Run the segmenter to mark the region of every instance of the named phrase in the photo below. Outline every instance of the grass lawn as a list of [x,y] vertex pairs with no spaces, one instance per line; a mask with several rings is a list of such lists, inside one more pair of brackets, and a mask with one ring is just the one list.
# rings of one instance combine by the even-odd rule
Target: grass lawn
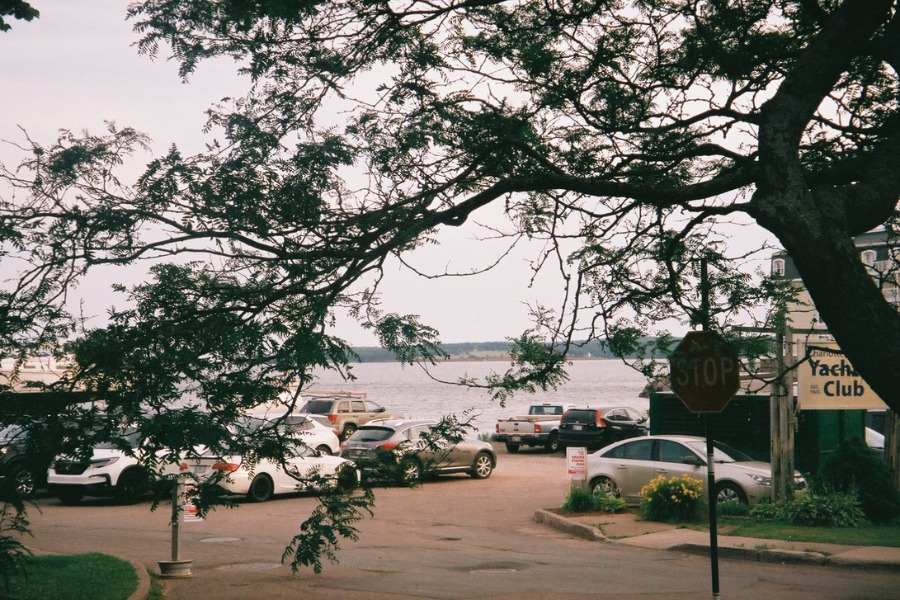
[[735,517],[719,516],[717,520],[719,534],[769,539],[870,546],[900,547],[900,522],[895,521],[888,525],[872,526],[856,528],[799,526],[781,522]]
[[137,588],[138,576],[130,562],[99,553],[76,555],[47,555],[24,558],[24,569],[21,574],[11,579],[9,587],[0,586],[0,598],[7,600],[126,600]]

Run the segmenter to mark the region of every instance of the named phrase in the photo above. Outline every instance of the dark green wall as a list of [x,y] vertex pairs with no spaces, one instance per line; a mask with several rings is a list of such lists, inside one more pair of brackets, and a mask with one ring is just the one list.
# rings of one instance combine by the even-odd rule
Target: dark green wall
[[[864,437],[865,410],[812,410],[799,412],[795,443],[795,467],[805,474],[815,473],[826,456],[835,450],[842,440],[854,437]],[[713,437],[746,453],[758,460],[770,461],[770,436],[769,397],[761,395],[738,395],[733,398],[722,412],[712,414],[714,433]],[[651,393],[650,400],[650,413],[651,433],[655,435],[706,435],[704,415],[690,412],[675,395],[669,392]]]

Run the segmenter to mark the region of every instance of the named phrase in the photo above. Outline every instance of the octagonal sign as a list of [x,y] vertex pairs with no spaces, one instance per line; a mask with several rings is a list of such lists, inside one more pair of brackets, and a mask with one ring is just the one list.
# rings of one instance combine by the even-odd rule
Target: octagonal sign
[[728,343],[721,335],[712,331],[690,331],[675,348],[669,357],[670,371],[670,386],[672,390],[692,412],[721,412],[740,387],[739,365],[737,356]]

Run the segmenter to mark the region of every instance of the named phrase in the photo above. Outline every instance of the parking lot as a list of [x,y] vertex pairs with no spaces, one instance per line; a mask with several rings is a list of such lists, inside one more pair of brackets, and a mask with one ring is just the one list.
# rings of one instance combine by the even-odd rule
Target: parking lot
[[[526,451],[512,456],[500,447],[498,467],[488,480],[474,480],[464,475],[448,476],[413,489],[393,488],[376,490],[375,515],[358,523],[359,541],[342,540],[337,565],[327,564],[319,577],[307,569],[293,575],[281,562],[282,550],[314,506],[314,499],[294,495],[259,504],[242,502],[237,509],[215,511],[205,522],[181,524],[180,558],[193,559],[193,578],[165,582],[169,600],[287,598],[519,598],[699,598],[709,594],[709,562],[704,557],[580,540],[533,521],[535,509],[560,506],[567,490],[565,455]],[[156,561],[170,559],[170,537],[167,505],[152,513],[148,503],[120,507],[109,501],[88,499],[78,506],[63,506],[48,498],[31,515],[34,548],[69,553],[96,551],[127,557],[156,571]],[[725,561],[720,565],[723,598],[897,598],[900,574]]]

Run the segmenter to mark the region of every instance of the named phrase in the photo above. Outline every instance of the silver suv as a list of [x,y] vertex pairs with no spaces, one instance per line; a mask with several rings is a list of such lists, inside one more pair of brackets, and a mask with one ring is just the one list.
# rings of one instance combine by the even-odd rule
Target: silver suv
[[358,392],[335,393],[324,394],[309,393],[304,395],[307,399],[298,412],[314,415],[323,415],[327,417],[342,441],[347,439],[357,430],[359,426],[375,419],[393,418],[398,416],[387,412],[385,408],[372,401],[367,400],[364,393]]

